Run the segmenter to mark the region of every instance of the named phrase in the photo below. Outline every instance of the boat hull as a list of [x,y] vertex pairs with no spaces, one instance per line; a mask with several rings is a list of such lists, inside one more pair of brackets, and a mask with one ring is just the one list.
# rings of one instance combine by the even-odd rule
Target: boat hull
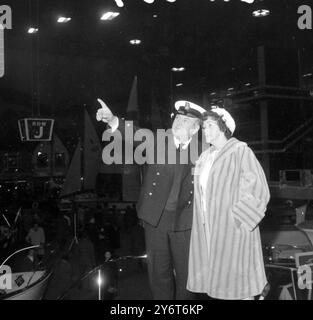
[[48,284],[49,280],[51,276],[51,273],[44,273],[43,271],[42,277],[41,277],[37,280],[36,280],[26,287],[16,291],[8,292],[6,296],[2,299],[5,300],[40,300],[42,299]]

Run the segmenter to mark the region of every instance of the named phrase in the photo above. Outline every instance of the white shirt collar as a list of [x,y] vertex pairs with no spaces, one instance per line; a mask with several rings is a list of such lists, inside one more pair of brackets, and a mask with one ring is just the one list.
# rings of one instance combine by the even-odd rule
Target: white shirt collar
[[181,143],[173,134],[174,143],[177,150],[180,146],[181,145],[183,150],[186,150],[188,147],[192,139],[191,137],[186,143]]

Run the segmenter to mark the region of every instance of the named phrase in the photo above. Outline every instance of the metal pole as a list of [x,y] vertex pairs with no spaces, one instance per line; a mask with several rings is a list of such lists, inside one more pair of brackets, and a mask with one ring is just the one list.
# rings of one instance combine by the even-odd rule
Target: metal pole
[[77,227],[77,213],[75,209],[74,216],[74,238],[76,242],[77,236],[77,231],[76,233]]
[[173,96],[173,77],[172,70],[170,70],[170,114],[171,114],[173,106],[173,101],[174,97]]
[[98,290],[99,288],[98,295],[98,300],[101,300],[101,286],[102,282],[101,279],[102,281],[101,276],[101,269],[99,269],[98,272]]
[[[268,132],[269,134],[268,123],[268,103],[266,100],[260,102],[260,111],[261,133],[261,140],[263,143],[263,150],[267,150]],[[257,53],[258,63],[258,71],[259,85],[263,86],[266,85],[266,66],[265,49],[264,45],[258,47]],[[264,172],[268,180],[270,177],[270,161],[268,153],[262,153],[262,161]]]
[[299,300],[297,298],[297,295],[295,287],[295,281],[292,269],[291,271],[292,285],[294,294],[295,300]]

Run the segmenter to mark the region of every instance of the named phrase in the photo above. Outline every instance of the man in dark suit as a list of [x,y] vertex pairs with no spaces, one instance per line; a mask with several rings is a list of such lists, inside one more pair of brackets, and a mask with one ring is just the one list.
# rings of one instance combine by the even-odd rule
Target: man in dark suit
[[[193,294],[186,290],[188,267],[190,233],[192,224],[193,192],[192,159],[196,160],[199,154],[198,140],[195,136],[199,129],[201,114],[206,111],[199,106],[187,101],[179,101],[175,103],[176,112],[171,131],[167,136],[166,143],[160,148],[159,138],[154,134],[154,141],[149,142],[157,146],[157,151],[146,166],[140,194],[137,206],[138,216],[144,223],[149,277],[153,298],[159,300],[186,299],[193,299]],[[102,100],[98,99],[102,107],[97,114],[97,120],[108,123],[113,133],[118,127],[123,137],[127,138],[125,122],[114,116]],[[196,141],[194,149],[190,146]],[[136,141],[131,142],[136,146]],[[126,123],[127,127],[131,123]]]

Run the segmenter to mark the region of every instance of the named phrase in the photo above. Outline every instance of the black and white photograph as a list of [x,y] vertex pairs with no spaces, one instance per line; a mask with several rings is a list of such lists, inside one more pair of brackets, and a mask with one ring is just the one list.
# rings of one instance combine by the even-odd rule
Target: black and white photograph
[[0,300],[103,301],[112,305],[108,312],[111,316],[188,315],[201,316],[214,301],[249,300],[312,300],[313,212],[313,2],[304,0],[7,0],[0,5]]

